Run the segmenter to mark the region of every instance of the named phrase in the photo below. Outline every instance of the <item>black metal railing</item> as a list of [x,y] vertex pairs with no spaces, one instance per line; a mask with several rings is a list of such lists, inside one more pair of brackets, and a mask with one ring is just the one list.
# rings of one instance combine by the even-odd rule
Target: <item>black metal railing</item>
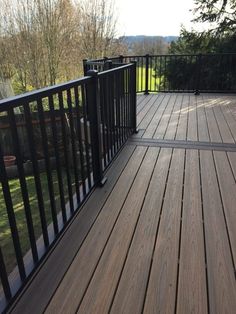
[[136,95],[135,90],[136,64],[134,63],[99,73],[93,70],[89,70],[87,77],[63,84],[0,101],[0,116],[4,116],[4,122],[10,130],[9,139],[12,145],[13,161],[15,165],[9,166],[0,131],[0,197],[1,231],[0,264],[1,292],[0,306],[1,310],[7,307],[22,286],[47,253],[72,217],[79,209],[95,185],[105,183],[104,175],[105,171],[125,142],[130,134],[136,130]]
[[[156,55],[134,56],[121,56],[109,59],[111,63],[129,63],[132,61],[136,61],[137,65],[137,83],[136,90],[138,93],[161,92],[217,92],[227,92],[236,93],[236,53],[219,53],[217,54],[197,54],[175,55]],[[100,64],[105,65],[108,59],[106,58],[99,60]],[[90,68],[96,60],[91,60],[87,63]]]

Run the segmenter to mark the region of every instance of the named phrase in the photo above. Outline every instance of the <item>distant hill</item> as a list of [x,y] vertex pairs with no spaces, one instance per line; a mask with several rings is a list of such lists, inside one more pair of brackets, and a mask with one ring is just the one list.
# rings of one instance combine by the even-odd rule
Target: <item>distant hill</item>
[[167,43],[171,43],[169,42],[176,41],[178,38],[178,36],[153,36],[141,35],[138,35],[134,36],[126,36],[122,37],[126,43],[130,45],[131,44],[142,42],[149,39],[152,40],[156,40],[161,39],[165,41]]
[[152,36],[139,35],[135,36],[126,36],[122,37],[122,40],[125,44],[128,50],[128,53],[134,55],[140,55],[149,54],[153,55],[158,54],[167,54],[169,49],[170,45],[171,42],[176,40],[179,38],[176,36]]

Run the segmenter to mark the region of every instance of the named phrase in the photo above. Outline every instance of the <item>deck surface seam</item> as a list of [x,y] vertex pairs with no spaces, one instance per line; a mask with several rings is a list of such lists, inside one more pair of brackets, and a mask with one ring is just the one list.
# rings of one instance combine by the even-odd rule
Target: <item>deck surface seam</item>
[[194,149],[209,150],[226,151],[236,152],[236,145],[234,144],[227,143],[205,142],[195,141],[173,140],[165,140],[167,139],[161,140],[157,139],[141,138],[131,138],[127,141],[129,145],[143,146],[154,147],[178,148],[187,149]]

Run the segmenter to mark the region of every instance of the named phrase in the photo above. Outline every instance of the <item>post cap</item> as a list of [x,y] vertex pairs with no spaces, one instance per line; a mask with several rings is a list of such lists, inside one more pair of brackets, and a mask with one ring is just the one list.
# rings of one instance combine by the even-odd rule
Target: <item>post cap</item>
[[89,76],[94,77],[98,75],[98,71],[96,70],[91,70],[87,71],[86,75]]

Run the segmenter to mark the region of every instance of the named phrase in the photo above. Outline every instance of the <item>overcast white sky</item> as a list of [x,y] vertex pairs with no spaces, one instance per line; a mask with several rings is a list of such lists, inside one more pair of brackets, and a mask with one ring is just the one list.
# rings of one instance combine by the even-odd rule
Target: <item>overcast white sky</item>
[[197,26],[190,23],[193,16],[189,10],[194,7],[194,0],[115,0],[118,11],[119,23],[119,35],[165,35],[163,36],[172,35],[178,35],[182,24],[186,26],[189,30],[193,25],[195,29]]

